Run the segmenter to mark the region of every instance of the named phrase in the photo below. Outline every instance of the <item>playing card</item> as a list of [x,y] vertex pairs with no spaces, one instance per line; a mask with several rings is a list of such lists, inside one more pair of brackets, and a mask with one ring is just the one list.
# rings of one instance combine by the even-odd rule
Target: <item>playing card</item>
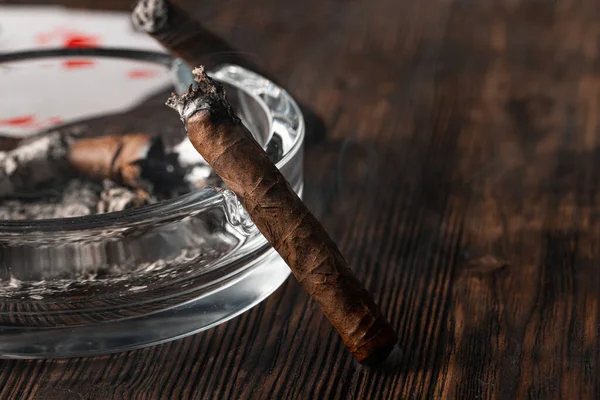
[[[110,113],[122,112],[142,102],[151,95],[172,85],[172,76],[165,68],[148,62],[107,58],[78,57],[42,59],[32,62],[19,62],[0,64],[0,134],[14,136],[28,136],[50,127]],[[75,11],[54,7],[14,7],[0,6],[0,53],[47,48],[67,48],[112,47],[164,51],[153,39],[134,30],[128,13]]]

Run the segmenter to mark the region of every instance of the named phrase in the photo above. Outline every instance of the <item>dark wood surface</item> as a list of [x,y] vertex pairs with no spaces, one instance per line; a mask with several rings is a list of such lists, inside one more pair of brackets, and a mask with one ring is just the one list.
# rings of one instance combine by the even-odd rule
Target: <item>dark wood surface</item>
[[[319,216],[399,333],[403,356],[389,367],[373,370],[357,366],[321,313],[293,279],[256,308],[215,329],[164,345],[112,356],[58,361],[0,361],[0,398],[24,399],[194,398],[385,399],[410,398],[596,398],[599,372],[600,265],[600,3],[596,0],[566,1],[534,0],[475,1],[457,0],[358,0],[344,1],[218,0],[189,1],[181,4],[209,27],[250,53],[293,94],[323,117],[327,130],[312,130],[306,154],[306,199],[311,209]],[[130,2],[112,0],[88,4],[84,1],[64,0],[65,5],[128,10]]]

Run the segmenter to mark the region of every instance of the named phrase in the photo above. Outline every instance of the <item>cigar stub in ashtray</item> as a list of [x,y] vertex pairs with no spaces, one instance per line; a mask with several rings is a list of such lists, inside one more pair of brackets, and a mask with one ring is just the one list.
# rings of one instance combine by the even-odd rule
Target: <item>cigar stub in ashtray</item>
[[141,188],[141,166],[138,161],[146,158],[155,139],[149,135],[140,133],[134,133],[121,136],[114,135],[78,140],[73,143],[68,154],[68,163],[78,171],[95,180],[110,179],[117,183],[126,185],[135,188]]
[[[58,217],[78,216],[117,211],[177,196],[211,184],[220,185],[208,165],[193,148],[187,138],[172,149],[166,149],[161,138],[144,133],[113,134],[83,138],[71,133],[67,128],[60,131],[44,132],[32,138],[13,140],[10,150],[0,151],[0,214],[18,219],[28,218],[37,219],[54,215]],[[95,191],[98,198],[98,206],[73,207],[77,197],[64,195],[68,186],[70,193],[79,188],[84,192]],[[73,215],[69,215],[64,210],[73,210]],[[77,180],[81,184],[69,185]]]
[[142,133],[132,133],[123,135],[110,135],[93,138],[81,139],[74,141],[69,150],[68,157],[69,165],[76,170],[95,180],[109,179],[118,184],[141,190],[166,189],[183,185],[186,172],[180,165],[177,153],[165,151],[161,138]]

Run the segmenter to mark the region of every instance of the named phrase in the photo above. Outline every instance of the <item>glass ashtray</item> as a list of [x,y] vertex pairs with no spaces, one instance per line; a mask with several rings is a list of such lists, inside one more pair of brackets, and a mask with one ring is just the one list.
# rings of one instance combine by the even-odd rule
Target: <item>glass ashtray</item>
[[[208,186],[177,197],[123,211],[72,218],[0,221],[0,358],[46,358],[82,356],[123,351],[169,341],[202,331],[235,317],[267,297],[286,280],[291,271],[254,226],[232,191]],[[185,130],[176,113],[163,105],[171,92],[183,92],[192,81],[191,70],[180,61],[165,54],[122,49],[58,49],[0,55],[0,135],[16,136],[65,130],[81,135],[122,134],[129,132],[145,132],[162,137],[166,146],[178,146],[185,141]],[[298,194],[302,194],[302,176],[304,121],[298,106],[287,92],[261,76],[235,65],[224,65],[208,73],[225,85],[229,99],[242,120],[269,153]]]

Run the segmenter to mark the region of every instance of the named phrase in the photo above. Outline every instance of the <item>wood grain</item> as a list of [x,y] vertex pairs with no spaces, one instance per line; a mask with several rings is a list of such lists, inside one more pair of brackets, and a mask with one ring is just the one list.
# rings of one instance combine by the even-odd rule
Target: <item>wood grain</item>
[[[136,398],[310,399],[487,398],[597,398],[600,312],[600,135],[598,131],[600,84],[600,4],[596,1],[505,0],[499,1],[433,0],[427,2],[403,0],[302,1],[257,0],[251,3],[239,0],[187,1],[182,6],[232,43],[249,52],[302,102],[311,105],[327,124],[327,133],[313,132],[306,156],[306,199],[399,332],[403,356],[390,366],[376,370],[359,367],[299,284],[291,280],[258,307],[215,329],[172,343],[112,356],[58,361],[0,361],[0,398],[77,399]],[[80,7],[128,9],[131,2],[64,0],[63,4]]]

